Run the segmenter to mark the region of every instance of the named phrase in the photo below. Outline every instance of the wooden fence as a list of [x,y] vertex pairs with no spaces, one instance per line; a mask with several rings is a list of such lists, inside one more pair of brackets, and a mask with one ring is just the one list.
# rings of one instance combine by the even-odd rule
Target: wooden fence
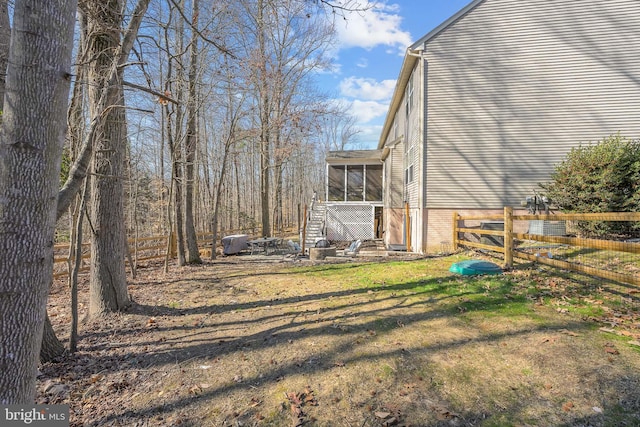
[[[135,264],[136,266],[145,261],[164,258],[168,249],[170,258],[175,258],[177,252],[175,240],[175,235],[171,234],[128,239],[128,250],[127,263],[131,268],[131,263]],[[69,267],[73,261],[69,256],[69,243],[63,243],[54,245],[54,279],[68,275]],[[212,232],[197,234],[199,248],[202,256],[211,256],[211,242],[213,234]],[[254,235],[255,229],[243,229],[241,230],[229,230],[225,231],[219,235],[219,239],[223,236],[231,234],[236,234],[240,233]],[[90,257],[90,243],[83,243],[82,259],[87,261]],[[87,272],[89,267],[85,266],[80,269],[80,272]],[[170,238],[172,239],[170,246],[168,243]]]
[[[514,224],[519,221],[533,221],[569,224],[573,221],[613,221],[640,222],[640,212],[572,214],[534,215],[514,215],[512,207],[504,207],[504,215],[462,216],[454,211],[453,218],[453,247],[455,251],[461,246],[493,251],[504,254],[504,268],[512,268],[514,256],[554,267],[582,273],[613,281],[640,286],[640,242],[636,240],[624,241],[572,237],[565,233],[561,235],[532,234],[530,228],[521,224],[514,229]],[[604,268],[585,264],[583,254],[587,251],[593,254],[615,253],[615,259],[620,259],[624,254],[628,254],[624,263],[618,262],[620,268],[612,268],[611,262]],[[568,253],[567,248],[581,248],[586,250],[573,252],[581,254],[579,259]],[[464,222],[471,222],[495,225],[497,227],[468,226]],[[554,256],[551,251],[539,251],[551,249],[564,253],[560,256]],[[480,236],[480,241],[469,240],[469,236]],[[518,228],[530,231],[518,233]],[[611,259],[611,255],[606,255]]]

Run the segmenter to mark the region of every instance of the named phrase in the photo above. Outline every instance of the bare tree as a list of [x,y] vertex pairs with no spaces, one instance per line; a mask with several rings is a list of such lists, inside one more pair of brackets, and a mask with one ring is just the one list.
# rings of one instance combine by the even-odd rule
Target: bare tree
[[112,64],[112,59],[120,44],[120,29],[123,21],[122,10],[122,0],[110,0],[101,2],[83,2],[87,20],[89,55],[91,59],[89,66],[89,80],[96,83],[89,88],[91,118],[96,119],[100,113],[100,131],[94,142],[94,158],[92,164],[93,179],[90,192],[91,208],[90,221],[91,239],[90,298],[89,310],[92,317],[107,312],[120,310],[130,305],[130,298],[128,294],[124,264],[126,239],[124,227],[124,189],[123,185],[126,138],[127,133],[126,129],[123,88],[122,84],[124,72],[122,68],[118,69],[115,84],[107,88],[107,93],[109,109],[103,112],[98,110],[98,103]]
[[254,59],[256,68],[257,92],[257,100],[259,115],[260,137],[259,136],[260,170],[260,194],[261,210],[262,232],[262,236],[269,236],[271,228],[269,202],[270,180],[271,149],[270,144],[270,131],[269,133],[271,114],[271,103],[268,83],[269,75],[267,70],[266,33],[267,29],[266,18],[266,7],[265,0],[257,0],[257,7],[256,25],[257,43],[257,48],[254,52],[256,56]]
[[195,166],[195,158],[197,149],[198,133],[197,127],[199,112],[199,104],[197,91],[199,58],[198,47],[198,22],[200,11],[199,0],[193,0],[191,21],[192,35],[190,43],[190,56],[188,76],[188,91],[186,132],[185,141],[185,169],[184,192],[184,205],[186,252],[186,262],[190,264],[201,263],[197,241],[197,237],[194,222],[194,206]]
[[[58,193],[56,215],[58,219],[65,213],[75,198],[85,179],[93,151],[93,142],[99,130],[102,115],[109,107],[108,89],[116,82],[118,76],[117,72],[123,66],[129,55],[138,32],[139,27],[150,0],[139,0],[137,4],[122,41],[113,58],[108,77],[105,81],[100,97],[95,108],[99,113],[93,117],[86,132],[81,133],[83,139],[66,181]],[[64,348],[56,336],[48,317],[46,316],[40,356],[42,362],[49,361],[62,353]]]
[[123,65],[131,49],[142,18],[148,6],[149,0],[139,0],[124,38],[121,38],[123,21],[122,0],[111,0],[104,2],[83,2],[87,19],[89,53],[92,60],[89,66],[89,79],[94,83],[89,90],[91,118],[100,131],[92,133],[94,149],[93,172],[96,178],[92,180],[91,197],[91,231],[90,314],[94,316],[107,312],[120,310],[130,305],[124,265],[126,245],[124,214],[124,194],[123,181],[127,136],[123,88]]
[[2,110],[2,106],[5,90],[5,79],[9,49],[10,35],[11,30],[10,26],[8,6],[8,0],[0,0],[0,113]]
[[224,84],[226,91],[225,117],[223,123],[221,135],[223,142],[221,149],[223,155],[219,161],[219,171],[215,188],[212,227],[213,233],[211,258],[216,259],[215,249],[217,242],[217,236],[220,207],[222,204],[222,192],[224,184],[227,180],[227,170],[232,147],[245,136],[239,128],[239,123],[242,118],[244,105],[246,97],[245,93],[238,94],[234,91],[235,83],[233,78],[234,70],[225,57],[224,65],[225,75]]
[[36,372],[46,312],[46,303],[53,272],[53,246],[58,185],[71,73],[71,59],[76,6],[76,0],[44,2],[34,0],[16,0],[5,88],[6,92],[0,131],[0,292],[0,354],[0,405],[33,403],[35,394]]
[[[178,5],[174,4],[171,9],[169,20],[165,27],[164,41],[167,57],[167,66],[166,77],[164,81],[166,93],[175,93],[179,103],[172,105],[164,104],[166,138],[171,160],[171,175],[170,194],[172,195],[170,205],[173,209],[173,220],[175,224],[172,228],[177,245],[178,266],[186,265],[186,252],[184,234],[183,171],[183,137],[184,133],[183,122],[185,114],[184,107],[187,94],[184,89],[185,73],[183,55],[185,54],[184,41],[185,36],[184,21],[176,11],[181,12],[184,7],[184,0]],[[171,25],[175,25],[174,44],[172,49],[170,30]]]
[[262,235],[273,233],[272,224],[280,228],[282,213],[282,191],[284,187],[282,169],[287,159],[295,150],[305,132],[300,103],[309,87],[308,82],[313,72],[330,67],[326,52],[334,35],[333,28],[328,21],[311,17],[308,2],[297,0],[259,0],[243,3],[248,17],[246,44],[249,57],[247,83],[253,90],[257,115],[256,120],[259,131],[258,141],[260,157],[260,194]]
[[356,118],[349,113],[349,106],[337,104],[327,110],[326,113],[318,117],[318,126],[319,124],[318,134],[325,136],[321,142],[325,151],[336,150],[336,151],[345,150],[348,145],[354,143],[356,137],[361,131],[356,126]]

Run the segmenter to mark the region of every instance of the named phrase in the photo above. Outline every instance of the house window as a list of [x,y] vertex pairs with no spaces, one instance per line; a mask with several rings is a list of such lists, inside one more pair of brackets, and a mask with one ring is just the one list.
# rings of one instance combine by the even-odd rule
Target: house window
[[411,112],[411,111],[413,104],[413,74],[411,74],[411,76],[408,81],[405,94],[406,110],[406,117],[408,118]]
[[414,166],[413,168],[414,160],[414,156],[415,150],[413,146],[407,147],[405,162],[406,165],[405,170],[405,184],[410,184],[414,179]]
[[411,165],[406,169],[405,170],[405,184],[410,184],[412,181],[413,183],[414,175],[414,169],[413,165]]

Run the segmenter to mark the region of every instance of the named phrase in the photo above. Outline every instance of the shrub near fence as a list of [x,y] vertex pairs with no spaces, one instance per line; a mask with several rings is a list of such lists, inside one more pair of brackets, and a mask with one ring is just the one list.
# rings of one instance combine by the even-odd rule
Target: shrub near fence
[[[638,236],[621,236],[617,239],[597,239],[572,236],[571,223],[578,221],[617,221],[640,222],[640,213],[633,212],[573,214],[533,215],[514,215],[512,207],[505,207],[503,215],[463,216],[453,213],[453,243],[454,249],[462,246],[498,252],[504,254],[505,268],[512,267],[514,257],[525,259],[554,267],[578,272],[617,282],[640,286],[640,239],[634,238]],[[560,232],[539,225],[556,225],[561,223]],[[482,227],[487,224],[503,226],[501,227]]]

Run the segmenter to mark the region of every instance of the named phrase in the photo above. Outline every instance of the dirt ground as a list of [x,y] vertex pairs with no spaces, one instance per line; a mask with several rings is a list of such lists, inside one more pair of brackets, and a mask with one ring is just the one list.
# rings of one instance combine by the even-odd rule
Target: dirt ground
[[[350,261],[342,280],[328,279],[333,263],[305,269],[308,262],[279,257],[235,256],[184,268],[173,266],[166,275],[160,265],[139,269],[129,289],[135,303],[127,312],[81,322],[78,352],[40,367],[37,403],[69,403],[72,426],[453,426],[589,426],[640,425],[640,351],[616,335],[557,308],[531,301],[525,314],[504,312],[503,300],[472,314],[464,292],[454,294],[421,292],[415,283],[448,284],[443,272],[429,273],[430,259],[406,260],[424,267],[424,273],[402,285],[387,286],[384,278],[372,278],[371,285],[354,285],[368,263]],[[61,339],[68,339],[69,300],[66,282],[62,279],[53,286],[48,312]],[[84,317],[88,304],[87,282],[80,285],[80,312]],[[449,265],[454,257],[440,261]]]

